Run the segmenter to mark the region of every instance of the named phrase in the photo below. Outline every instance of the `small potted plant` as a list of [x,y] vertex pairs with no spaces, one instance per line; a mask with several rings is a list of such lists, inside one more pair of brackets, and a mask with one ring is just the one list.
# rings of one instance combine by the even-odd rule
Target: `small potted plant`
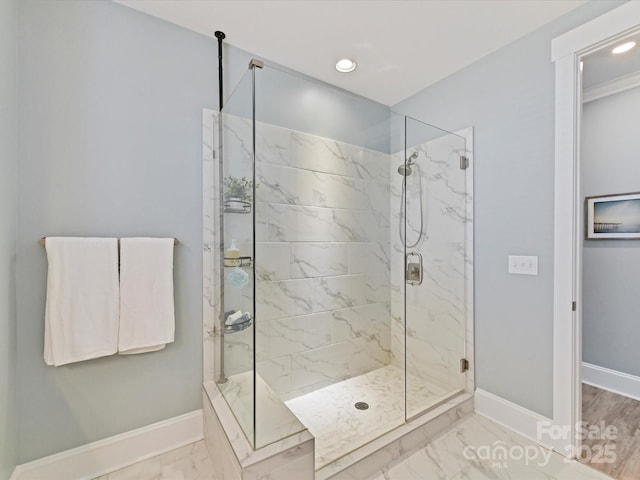
[[244,177],[240,178],[231,176],[224,178],[223,185],[224,206],[225,212],[232,213],[250,213],[251,209],[253,190],[253,182]]

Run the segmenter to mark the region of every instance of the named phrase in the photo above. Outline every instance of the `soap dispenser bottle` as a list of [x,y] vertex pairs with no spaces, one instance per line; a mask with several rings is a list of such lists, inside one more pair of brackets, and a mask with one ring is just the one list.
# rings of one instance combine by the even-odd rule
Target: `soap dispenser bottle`
[[240,251],[237,247],[234,240],[232,240],[230,247],[226,250],[225,255],[225,266],[232,267],[236,267],[240,265],[240,261],[239,259],[240,255]]

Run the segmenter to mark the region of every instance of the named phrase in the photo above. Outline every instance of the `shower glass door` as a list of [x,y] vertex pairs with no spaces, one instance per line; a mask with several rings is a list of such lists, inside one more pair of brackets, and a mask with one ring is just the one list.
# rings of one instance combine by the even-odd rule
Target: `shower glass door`
[[465,355],[466,309],[466,213],[467,209],[466,176],[460,157],[465,155],[465,138],[407,117],[405,125],[405,142],[404,161],[396,175],[402,193],[401,214],[402,220],[393,251],[403,251],[405,258],[405,296],[406,394],[406,417],[409,419],[442,402],[465,388],[465,373],[461,372],[461,361]]

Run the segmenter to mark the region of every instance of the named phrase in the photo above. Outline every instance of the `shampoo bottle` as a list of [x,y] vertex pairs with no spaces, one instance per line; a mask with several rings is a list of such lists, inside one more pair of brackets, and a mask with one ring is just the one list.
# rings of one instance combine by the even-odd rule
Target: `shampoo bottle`
[[226,250],[225,255],[225,265],[231,267],[236,267],[240,265],[240,259],[239,261],[240,252],[235,243],[235,240],[232,240],[230,247]]

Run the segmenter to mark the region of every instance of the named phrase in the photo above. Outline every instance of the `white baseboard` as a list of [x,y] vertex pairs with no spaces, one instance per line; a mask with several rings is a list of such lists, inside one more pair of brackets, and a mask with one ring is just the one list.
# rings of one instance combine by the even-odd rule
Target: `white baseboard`
[[640,400],[640,377],[624,373],[584,362],[582,364],[582,382],[587,384],[625,396],[633,399]]
[[485,391],[480,389],[476,389],[475,396],[475,412],[543,446],[552,449],[551,444],[553,442],[548,442],[538,434],[540,424],[552,424],[553,420],[543,416],[514,403]]
[[81,480],[94,478],[203,439],[203,424],[202,409],[189,413],[72,449],[17,466],[10,480]]

